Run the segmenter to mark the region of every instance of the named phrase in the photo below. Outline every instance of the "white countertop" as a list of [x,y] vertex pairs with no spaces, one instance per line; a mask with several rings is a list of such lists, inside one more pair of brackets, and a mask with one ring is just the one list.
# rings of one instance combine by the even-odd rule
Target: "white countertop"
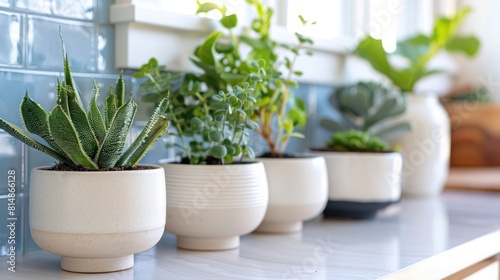
[[[188,279],[375,279],[390,275],[395,279],[401,279],[401,273],[423,273],[418,277],[423,277],[430,266],[434,266],[432,275],[439,275],[439,271],[452,271],[455,264],[467,265],[500,252],[500,193],[447,191],[441,197],[434,199],[415,199],[403,198],[401,203],[390,208],[373,220],[365,221],[318,219],[306,222],[302,233],[283,235],[273,235],[253,234],[242,237],[240,249],[218,252],[197,252],[176,249],[174,236],[166,233],[156,247],[143,253],[136,255],[134,268],[122,272],[103,274],[79,274],[61,271],[59,267],[59,257],[43,252],[34,252],[18,258],[16,273],[9,272],[4,258],[0,264],[0,279],[42,280],[47,279]],[[451,256],[455,256],[457,260],[447,264]]]

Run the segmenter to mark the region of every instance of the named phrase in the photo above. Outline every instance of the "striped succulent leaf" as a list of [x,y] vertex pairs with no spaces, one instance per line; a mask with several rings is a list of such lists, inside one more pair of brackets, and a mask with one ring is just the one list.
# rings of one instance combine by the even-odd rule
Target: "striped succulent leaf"
[[107,133],[103,118],[98,107],[97,102],[97,98],[99,95],[99,89],[94,81],[94,93],[93,97],[90,102],[87,114],[88,121],[93,130],[99,144],[102,143]]
[[74,165],[92,169],[99,169],[97,165],[93,162],[85,152],[81,144],[77,131],[70,118],[63,110],[61,106],[56,106],[51,112],[48,117],[50,132],[55,142],[65,153],[72,161]]
[[117,104],[117,100],[113,87],[109,87],[108,93],[107,97],[105,101],[105,111],[104,109],[105,115],[105,123],[107,131],[110,128],[111,122],[116,113],[117,109],[118,109]]
[[65,157],[54,150],[40,143],[29,136],[19,127],[4,120],[0,118],[0,129],[2,129],[13,137],[19,140],[25,144],[33,148],[43,152],[59,161],[63,162],[65,161]]
[[[165,114],[168,108],[168,99],[163,99],[157,107],[145,127],[128,149],[127,149],[119,160],[117,165],[129,165],[133,166],[140,160],[156,141],[158,137],[154,136],[159,133],[162,135],[165,134],[168,129],[169,124],[167,119],[161,119],[162,115]],[[162,134],[160,133],[164,130],[166,131]]]
[[109,128],[96,156],[96,162],[102,167],[113,167],[119,159],[126,142],[127,135],[137,110],[137,106],[131,96],[127,102],[117,110],[115,115],[111,121]]
[[87,118],[87,115],[81,105],[76,98],[76,94],[73,89],[68,87],[67,89],[68,95],[68,106],[69,112],[68,116],[70,117],[71,122],[76,130],[78,137],[85,152],[90,158],[94,157],[97,151],[98,147],[98,143],[93,131]]
[[49,128],[48,120],[48,116],[42,107],[35,102],[29,97],[28,92],[27,92],[21,103],[20,108],[22,120],[25,127],[28,132],[35,134],[39,136],[43,139],[55,150],[60,154],[65,154],[57,145],[51,135]]

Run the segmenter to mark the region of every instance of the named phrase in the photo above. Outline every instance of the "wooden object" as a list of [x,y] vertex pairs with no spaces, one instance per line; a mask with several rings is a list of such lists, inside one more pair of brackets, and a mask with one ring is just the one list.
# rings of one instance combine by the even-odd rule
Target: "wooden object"
[[458,102],[445,104],[445,108],[449,114],[451,125],[451,156],[450,163],[452,167],[471,167],[500,166],[500,106],[489,104],[485,104],[465,102]]

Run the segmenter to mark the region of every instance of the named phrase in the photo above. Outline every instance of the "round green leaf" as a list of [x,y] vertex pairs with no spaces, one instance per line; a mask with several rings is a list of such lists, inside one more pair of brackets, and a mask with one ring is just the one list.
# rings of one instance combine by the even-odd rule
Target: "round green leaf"
[[220,142],[223,140],[223,135],[220,131],[214,130],[212,131],[210,131],[208,135],[210,141],[219,143]]
[[193,117],[195,118],[192,118],[190,123],[192,130],[197,131],[199,131],[203,129],[204,125],[203,121],[199,118],[197,117]]
[[236,150],[233,146],[229,145],[227,146],[225,146],[227,150],[227,153],[232,156],[238,155],[236,154]]
[[232,144],[232,146],[235,150],[234,154],[232,155],[236,155],[235,156],[240,154],[242,152],[242,148],[237,144]]
[[227,150],[225,146],[221,145],[214,145],[210,150],[210,155],[214,157],[214,158],[221,159],[225,157],[227,153]]

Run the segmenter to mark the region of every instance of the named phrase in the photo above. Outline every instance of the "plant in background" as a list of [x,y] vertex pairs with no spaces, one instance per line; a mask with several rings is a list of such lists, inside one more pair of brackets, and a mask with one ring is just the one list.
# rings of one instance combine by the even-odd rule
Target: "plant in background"
[[57,104],[48,114],[43,108],[32,100],[27,92],[20,106],[21,117],[27,131],[37,135],[47,142],[48,146],[37,141],[28,135],[20,128],[0,118],[0,128],[29,146],[43,152],[56,159],[60,163],[53,168],[68,170],[92,170],[125,169],[134,167],[158,139],[167,132],[169,125],[167,118],[163,115],[168,105],[168,99],[161,100],[153,113],[146,126],[131,145],[124,151],[127,135],[132,124],[138,107],[131,96],[125,99],[125,92],[124,81],[122,76],[116,81],[116,86],[109,89],[104,106],[104,115],[97,106],[97,98],[99,94],[97,86],[94,87],[94,93],[87,110],[83,108],[72,78],[67,55],[64,60],[64,74],[65,78],[62,83],[58,81],[57,90]]
[[405,97],[392,90],[389,89],[380,84],[372,82],[360,82],[356,84],[344,86],[339,88],[330,96],[329,101],[332,107],[338,113],[335,119],[324,119],[320,120],[321,126],[330,130],[334,133],[353,130],[365,132],[376,137],[387,139],[392,138],[402,133],[410,131],[411,127],[409,123],[404,121],[398,122],[386,123],[389,119],[400,115],[405,111],[406,107]]
[[412,126],[407,122],[386,123],[389,119],[402,114],[406,108],[405,97],[392,90],[386,88],[380,84],[371,82],[360,82],[356,84],[340,87],[329,99],[331,105],[338,113],[336,119],[324,119],[320,120],[320,124],[333,132],[331,139],[327,144],[327,147],[336,151],[352,151],[375,152],[385,151],[389,146],[385,141],[379,138],[392,138],[402,133],[410,131]]
[[[413,91],[416,83],[425,77],[442,72],[441,70],[429,69],[428,64],[433,57],[443,50],[451,52],[462,53],[472,58],[478,51],[480,44],[479,40],[473,36],[463,36],[457,35],[458,30],[463,20],[470,12],[471,8],[463,8],[456,13],[456,15],[450,18],[442,17],[438,18],[435,23],[432,34],[428,36],[423,34],[419,34],[415,36],[398,43],[396,52],[392,54],[387,53],[384,49],[381,41],[368,36],[359,43],[355,51],[358,56],[368,61],[374,69],[387,77],[396,86],[402,91],[408,93]],[[397,56],[405,58],[408,63],[408,67],[398,68],[390,64],[390,58]]]
[[176,136],[179,141],[172,145],[180,149],[183,163],[198,164],[228,164],[244,157],[255,158],[254,152],[248,144],[249,138],[249,130],[258,129],[258,124],[250,119],[256,110],[254,92],[256,87],[262,80],[262,70],[256,61],[249,66],[248,81],[232,86],[230,91],[221,90],[217,91],[210,89],[206,91],[201,90],[203,83],[197,76],[189,74],[182,77],[175,90],[173,90],[171,80],[180,76],[164,72],[154,57],[136,73],[134,77],[146,77],[147,79],[141,86],[141,90],[146,93],[145,98],[152,100],[160,95],[170,96],[170,105],[167,110],[167,116],[176,128],[176,132],[171,134]]
[[484,86],[478,86],[473,89],[468,91],[457,93],[450,95],[444,96],[444,97],[440,99],[444,102],[473,102],[482,103],[486,104],[491,103],[491,99],[489,89]]

